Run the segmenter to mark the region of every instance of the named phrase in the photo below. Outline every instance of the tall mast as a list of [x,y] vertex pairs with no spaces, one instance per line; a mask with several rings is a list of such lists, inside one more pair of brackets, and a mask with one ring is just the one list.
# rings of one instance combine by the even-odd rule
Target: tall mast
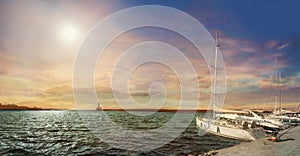
[[279,108],[278,107],[278,74],[277,67],[277,63],[278,59],[276,54],[275,57],[275,99],[276,109],[275,109],[277,113]]
[[282,94],[281,81],[281,74],[279,71],[279,99],[280,97],[279,104],[279,112],[281,115],[282,111]]
[[216,41],[215,45],[216,43],[215,52],[214,67],[214,74],[213,89],[213,102],[214,100],[213,107],[213,118],[215,118],[216,102],[216,91],[217,75],[217,65],[218,49],[219,45],[218,44],[218,29],[216,32],[216,39],[215,43]]

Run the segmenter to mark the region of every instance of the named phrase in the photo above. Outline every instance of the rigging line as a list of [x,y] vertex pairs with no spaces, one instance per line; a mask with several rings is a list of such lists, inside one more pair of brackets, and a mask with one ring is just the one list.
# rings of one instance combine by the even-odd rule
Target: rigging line
[[278,136],[279,140],[281,139],[279,138],[286,134],[294,128],[298,126],[294,126],[290,128],[289,129]]
[[264,97],[264,102],[262,103],[266,104],[267,97],[271,91],[271,88],[273,83],[273,79],[274,77],[273,76],[275,72],[275,67],[273,64],[272,71],[272,72],[269,79],[270,81],[269,80],[270,86],[269,84],[267,92]]

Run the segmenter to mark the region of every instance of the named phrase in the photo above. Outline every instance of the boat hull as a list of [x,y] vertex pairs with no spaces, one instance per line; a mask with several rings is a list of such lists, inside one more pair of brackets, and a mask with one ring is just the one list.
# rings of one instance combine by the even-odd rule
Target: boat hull
[[198,127],[206,132],[223,137],[240,140],[248,141],[252,141],[260,138],[265,136],[265,134],[262,128],[258,128],[248,129],[248,130],[236,128],[228,127],[226,125],[222,126],[223,125],[212,124],[212,122],[207,120],[202,119],[197,117],[196,119],[196,123]]
[[264,116],[262,117],[255,113],[251,111],[248,111],[248,115],[227,114],[218,114],[218,118],[229,119],[229,120],[240,121],[251,123],[255,122],[255,126],[260,127],[261,127],[268,133],[272,133],[278,131],[278,130],[287,128],[287,125],[283,122],[273,117],[266,117]]
[[300,118],[298,117],[291,117],[282,115],[280,116],[275,117],[275,118],[284,122],[293,123],[300,123]]

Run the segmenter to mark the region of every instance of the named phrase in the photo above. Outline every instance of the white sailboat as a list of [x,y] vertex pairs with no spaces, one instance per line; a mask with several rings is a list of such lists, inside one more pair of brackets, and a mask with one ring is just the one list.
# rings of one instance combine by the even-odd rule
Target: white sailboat
[[202,117],[204,118],[196,117],[196,124],[200,129],[200,130],[220,136],[234,139],[250,141],[255,140],[264,136],[265,134],[262,128],[255,128],[253,124],[249,123],[246,121],[227,118],[223,118],[220,116],[215,114],[216,106],[216,96],[219,94],[216,92],[217,74],[217,67],[218,47],[219,49],[217,34],[216,35],[216,47],[215,52],[214,67],[213,90],[211,93],[213,96],[213,109],[212,118],[210,118]]
[[[280,120],[284,122],[293,123],[300,123],[300,118],[297,114],[296,112],[292,111],[282,108],[282,96],[281,81],[281,75],[277,68],[278,66],[278,56],[275,56],[275,92],[275,103],[276,107],[273,112],[274,113],[269,116],[271,117]],[[278,91],[279,88],[279,93]]]
[[232,120],[219,118],[214,122],[208,119],[196,117],[196,123],[198,127],[206,132],[223,137],[247,141],[252,141],[260,138],[265,136],[265,134],[262,128],[256,128],[249,126],[249,123],[237,120]]
[[256,126],[264,128],[265,132],[272,132],[277,131],[286,127],[288,127],[284,123],[276,119],[263,115],[262,113],[256,112],[249,110],[241,110],[243,111],[239,111],[239,113],[223,113],[218,115],[219,118],[221,118],[235,120],[242,121],[250,123]]

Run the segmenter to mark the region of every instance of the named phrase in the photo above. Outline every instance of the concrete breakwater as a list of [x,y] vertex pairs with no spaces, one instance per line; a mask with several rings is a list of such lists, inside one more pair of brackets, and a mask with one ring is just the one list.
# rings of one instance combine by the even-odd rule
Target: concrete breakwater
[[208,152],[200,156],[293,156],[300,155],[300,126],[296,126],[289,130],[285,130],[280,132],[279,135],[283,134],[280,138],[280,140],[275,142],[267,140],[271,137],[266,137],[250,142],[244,142],[236,146],[231,147],[223,149]]

